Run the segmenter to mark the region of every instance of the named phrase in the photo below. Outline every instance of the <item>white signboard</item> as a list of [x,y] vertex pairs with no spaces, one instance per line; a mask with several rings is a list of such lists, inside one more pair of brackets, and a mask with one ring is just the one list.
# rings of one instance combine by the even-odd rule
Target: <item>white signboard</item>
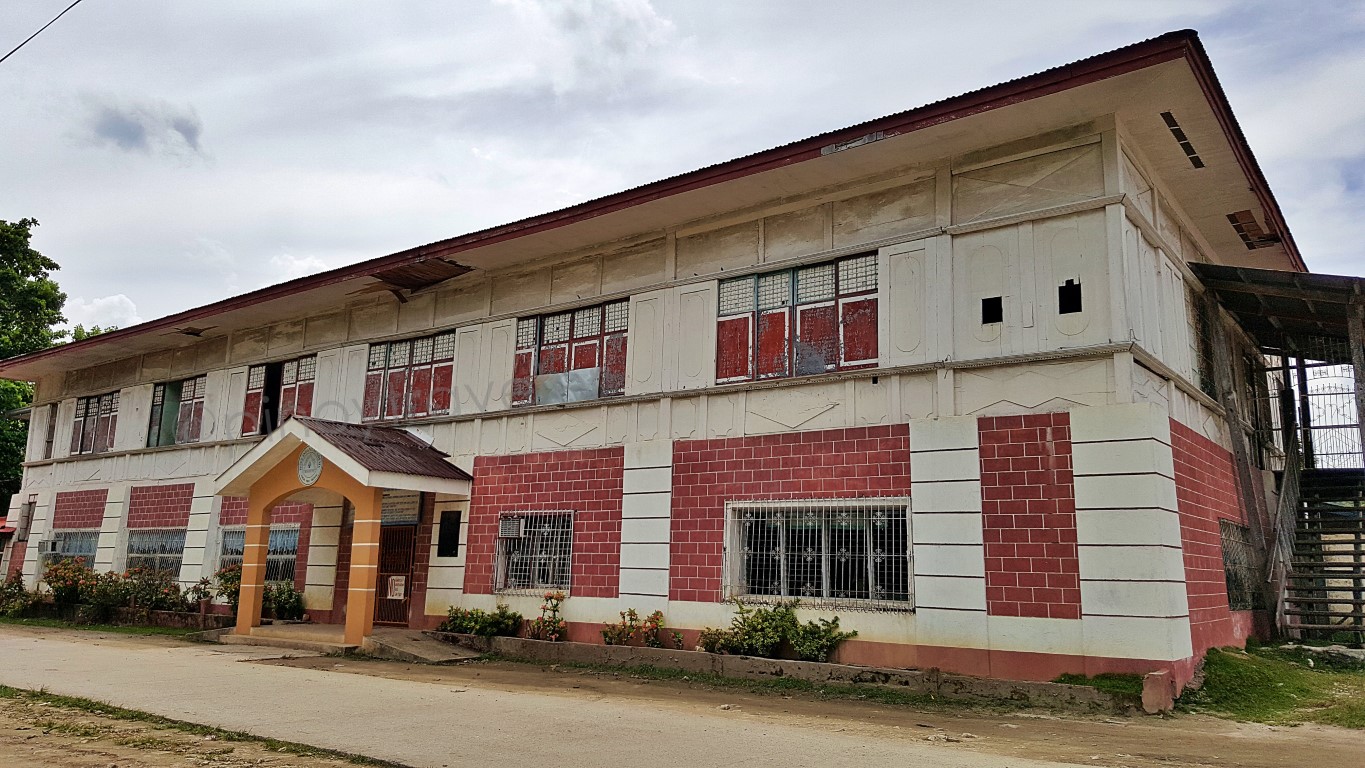
[[381,510],[381,521],[383,525],[418,525],[420,514],[420,493],[416,491],[386,490],[383,494]]

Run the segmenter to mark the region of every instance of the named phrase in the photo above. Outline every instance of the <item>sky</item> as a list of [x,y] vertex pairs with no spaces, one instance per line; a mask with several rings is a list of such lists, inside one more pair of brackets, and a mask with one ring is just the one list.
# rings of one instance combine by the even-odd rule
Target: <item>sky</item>
[[[1197,29],[1310,270],[1365,276],[1365,255],[1357,230],[1365,203],[1365,1],[1245,2],[1182,0],[879,2],[596,0],[477,0],[388,3],[85,0],[0,67],[0,219],[36,218],[33,246],[60,264],[68,322],[125,327],[288,279],[519,219],[1021,76],[1177,29]],[[8,0],[0,17],[0,56],[59,13],[70,0]]]

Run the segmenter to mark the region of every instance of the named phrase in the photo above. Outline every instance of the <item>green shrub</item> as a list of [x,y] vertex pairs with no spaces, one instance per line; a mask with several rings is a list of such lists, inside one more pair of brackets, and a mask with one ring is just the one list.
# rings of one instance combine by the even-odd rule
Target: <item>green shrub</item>
[[145,610],[176,611],[187,611],[186,599],[182,594],[175,573],[139,567],[128,570],[124,575],[127,591],[125,604]]
[[510,611],[506,605],[499,604],[496,611],[491,613],[480,609],[468,609],[457,607],[451,607],[446,618],[438,627],[438,631],[465,634],[471,634],[484,637],[505,636],[516,636],[520,634],[523,618],[521,614]]
[[0,615],[13,618],[24,616],[38,600],[37,594],[29,592],[24,585],[22,575],[16,572],[9,575],[0,586]]
[[226,600],[230,607],[233,614],[237,614],[240,594],[242,571],[241,565],[236,564],[223,567],[215,573],[214,578],[215,592],[217,596]]
[[844,641],[857,635],[856,631],[845,632],[840,630],[838,617],[800,623],[795,614],[798,600],[783,601],[767,606],[751,608],[736,599],[737,611],[728,629],[705,628],[700,634],[699,643],[701,649],[709,652],[770,658],[794,657],[806,661],[826,661],[835,648]]
[[127,606],[130,599],[130,582],[118,573],[110,572],[101,572],[95,575],[82,587],[81,602],[91,607],[90,619],[96,623],[107,623],[111,618],[115,610]]
[[302,620],[305,612],[302,592],[294,588],[293,584],[286,582],[266,584],[262,602],[262,615],[271,615],[274,619],[287,620]]
[[[663,637],[664,617],[662,611],[656,610],[642,620],[634,609],[620,612],[621,622],[604,626],[601,632],[605,645],[630,645],[634,640],[647,647],[660,648],[666,647]],[[675,646],[681,648],[680,635],[675,632],[670,635]]]

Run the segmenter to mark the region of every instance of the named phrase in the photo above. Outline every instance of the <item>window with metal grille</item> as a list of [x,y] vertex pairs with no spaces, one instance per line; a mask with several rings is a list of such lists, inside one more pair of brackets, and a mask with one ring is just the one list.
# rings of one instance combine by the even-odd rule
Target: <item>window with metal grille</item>
[[517,326],[514,366],[513,405],[521,405],[572,402],[624,394],[629,310],[629,301],[618,301],[554,314],[520,319]]
[[310,416],[313,404],[317,360],[314,354],[294,359],[249,367],[242,419],[242,435],[268,434],[292,415]]
[[[102,453],[112,449],[114,443],[119,405],[119,392],[115,391],[101,395],[77,398],[74,418],[70,454],[93,454]],[[50,423],[55,420],[50,418]]]
[[877,362],[877,254],[864,254],[828,262],[720,281],[718,298],[717,380],[721,383],[804,375],[872,366]]
[[1219,523],[1219,527],[1227,592],[1230,610],[1254,610],[1265,606],[1256,571],[1250,529],[1223,518]]
[[99,535],[99,530],[65,530],[53,532],[53,537],[58,543],[59,550],[58,554],[48,556],[47,563],[83,558],[86,567],[93,566],[97,548]]
[[500,517],[495,578],[495,587],[498,592],[537,594],[548,589],[566,591],[570,590],[573,528],[573,513],[569,511],[527,512],[506,514]]
[[[265,581],[270,582],[284,582],[293,583],[295,579],[300,528],[296,526],[271,527],[267,555]],[[245,538],[245,528],[231,528],[222,530],[219,563],[219,568],[235,565],[241,565],[243,561]]]
[[185,529],[137,529],[128,531],[126,568],[130,570],[137,568],[159,571],[178,576],[185,542]]
[[413,339],[371,344],[365,384],[362,416],[364,420],[399,419],[449,414],[451,410],[455,340],[454,331]]
[[908,610],[913,608],[913,587],[908,505],[906,500],[865,499],[755,502],[732,502],[727,505],[728,525],[726,568],[727,596],[748,598],[799,599],[803,605],[876,610]]
[[175,382],[158,384],[154,387],[147,446],[155,446],[194,443],[200,440],[201,435],[207,376],[198,376]]

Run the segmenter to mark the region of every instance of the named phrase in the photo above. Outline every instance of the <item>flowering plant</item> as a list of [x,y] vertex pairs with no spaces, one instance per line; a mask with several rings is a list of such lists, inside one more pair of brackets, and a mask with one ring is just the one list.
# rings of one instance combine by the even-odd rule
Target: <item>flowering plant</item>
[[541,609],[541,616],[530,622],[528,629],[528,636],[533,639],[555,642],[563,640],[567,633],[567,622],[560,616],[560,609],[567,596],[561,591],[544,593]]
[[60,605],[70,605],[79,602],[82,594],[94,584],[95,576],[87,566],[84,556],[71,559],[64,559],[51,563],[44,572],[43,581],[52,590],[54,602]]

